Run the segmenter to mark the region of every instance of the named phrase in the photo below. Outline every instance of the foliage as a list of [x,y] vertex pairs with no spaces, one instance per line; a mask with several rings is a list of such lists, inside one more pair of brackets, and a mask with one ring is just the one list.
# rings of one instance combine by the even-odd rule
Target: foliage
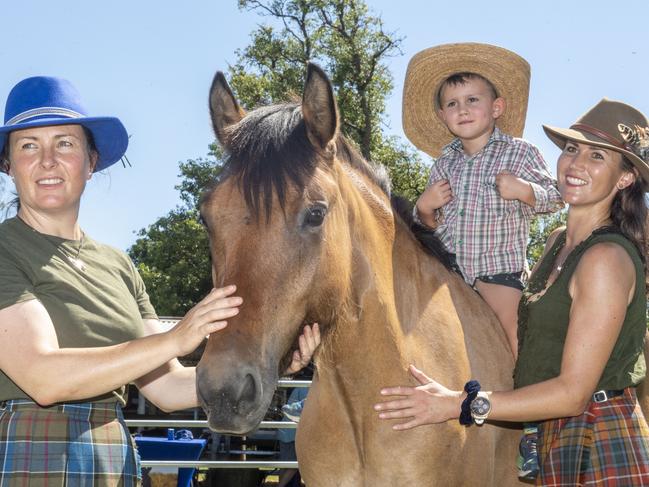
[[[254,11],[272,20],[276,26],[262,25],[252,32],[250,45],[236,52],[237,60],[229,69],[230,84],[243,107],[249,109],[259,105],[299,98],[303,88],[306,63],[311,60],[320,64],[329,75],[337,95],[343,134],[356,143],[365,158],[384,164],[388,169],[393,182],[393,190],[413,200],[423,191],[428,170],[415,152],[395,137],[388,137],[383,134],[385,102],[393,87],[392,77],[385,62],[386,58],[400,53],[401,38],[385,30],[381,19],[370,13],[363,0],[239,0],[239,8]],[[182,314],[207,293],[211,286],[207,237],[197,220],[200,195],[219,175],[224,157],[216,145],[212,145],[207,159],[189,160],[180,164],[181,182],[177,187],[183,204],[140,231],[136,243],[129,249],[129,253],[141,272],[153,304],[161,315]]]
[[[266,104],[299,98],[302,92],[306,62],[315,60],[328,74],[336,92],[339,107],[342,133],[355,143],[365,158],[386,166],[392,179],[393,191],[414,201],[425,188],[428,168],[415,151],[397,137],[385,135],[385,102],[393,87],[393,79],[386,63],[387,58],[400,54],[401,37],[385,30],[381,19],[370,12],[363,0],[238,0],[240,8],[254,11],[274,21],[276,26],[262,25],[252,32],[250,45],[236,52],[237,60],[229,69],[230,84],[242,106],[247,109]],[[188,160],[180,163],[181,182],[177,186],[183,204],[138,233],[139,238],[129,251],[143,277],[152,301],[158,312],[163,315],[182,315],[211,289],[209,253],[206,233],[198,221],[198,206],[201,193],[218,178],[222,167],[223,155],[217,145],[213,144],[207,159]],[[561,215],[538,218],[533,224],[528,255],[531,265],[539,258],[548,233],[561,223]]]
[[396,137],[387,138],[387,142],[377,146],[374,151],[375,158],[385,165],[391,177],[393,191],[406,198],[414,202],[423,191],[424,191],[428,177],[429,169],[417,156],[413,149],[406,145],[398,141]]
[[530,229],[530,234],[527,252],[527,256],[530,269],[537,263],[542,254],[548,237],[555,229],[566,224],[566,210],[561,211],[553,214],[539,216],[532,221]]
[[129,250],[129,254],[135,263],[145,283],[152,302],[160,315],[175,316],[182,315],[208,292],[211,286],[211,272],[208,242],[206,232],[198,220],[194,210],[173,210],[167,216],[160,218],[146,229],[140,231],[138,240]]
[[364,157],[387,167],[393,183],[393,191],[413,200],[423,191],[428,170],[417,154],[393,136],[386,136],[383,132],[386,100],[393,88],[393,79],[386,63],[387,58],[400,54],[401,37],[385,30],[381,18],[372,14],[363,0],[239,0],[239,6],[279,22],[280,28],[263,25],[252,33],[250,46],[237,52],[237,60],[230,68],[231,85],[242,105],[247,108],[300,97],[304,82],[305,66],[308,61],[318,62],[328,74],[336,93],[339,107],[342,133],[355,142]]
[[[218,178],[222,167],[217,159],[197,159],[179,163],[182,180],[176,187],[185,205],[171,211],[146,228],[138,232],[139,237],[128,252],[142,276],[155,309],[160,315],[175,316],[182,315],[207,294],[211,288],[211,266],[207,234],[199,221],[198,205],[202,190]],[[219,152],[212,148],[212,156],[220,156]]]

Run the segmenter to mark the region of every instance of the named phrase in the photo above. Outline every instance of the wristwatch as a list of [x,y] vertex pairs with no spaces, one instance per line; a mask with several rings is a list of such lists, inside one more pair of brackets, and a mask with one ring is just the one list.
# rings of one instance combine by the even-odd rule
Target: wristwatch
[[477,393],[477,394],[475,399],[471,402],[470,407],[471,416],[476,424],[479,425],[483,424],[487,418],[490,412],[491,408],[491,404],[489,399],[487,393],[481,391]]

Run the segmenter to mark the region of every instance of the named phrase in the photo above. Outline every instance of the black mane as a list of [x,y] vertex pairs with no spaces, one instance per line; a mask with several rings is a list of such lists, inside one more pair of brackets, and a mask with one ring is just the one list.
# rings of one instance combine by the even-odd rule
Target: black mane
[[436,236],[434,231],[414,221],[413,214],[413,204],[404,197],[394,194],[391,198],[391,204],[393,209],[407,225],[415,237],[422,245],[427,253],[437,258],[448,270],[456,272],[458,271],[452,267],[451,260],[451,255],[443,245],[440,239]]
[[[247,205],[257,219],[263,210],[268,220],[271,214],[273,189],[276,193],[280,204],[283,209],[288,185],[293,184],[297,187],[304,187],[313,174],[318,164],[319,155],[309,140],[306,127],[302,116],[300,103],[286,103],[257,108],[227,130],[225,145],[227,156],[220,180],[230,176],[238,179]],[[338,159],[364,174],[390,196],[390,179],[384,167],[365,160],[344,136],[338,135],[336,142],[336,153]],[[408,225],[415,236],[429,253],[437,258],[450,270],[449,255],[433,232],[413,222],[411,211],[407,208],[410,203],[403,198],[395,196],[391,198],[393,208]]]

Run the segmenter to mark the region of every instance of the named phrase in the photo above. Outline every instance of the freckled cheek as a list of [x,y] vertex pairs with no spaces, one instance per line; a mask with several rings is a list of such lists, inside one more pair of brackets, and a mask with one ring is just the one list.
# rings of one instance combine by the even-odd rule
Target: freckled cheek
[[570,163],[570,160],[566,157],[562,155],[558,158],[557,165],[557,175],[559,176],[563,175]]

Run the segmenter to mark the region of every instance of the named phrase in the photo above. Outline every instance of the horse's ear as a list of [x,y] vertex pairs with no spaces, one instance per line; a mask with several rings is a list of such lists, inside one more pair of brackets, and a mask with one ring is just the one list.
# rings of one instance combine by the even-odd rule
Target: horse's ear
[[222,72],[218,71],[214,77],[210,91],[209,102],[212,121],[214,130],[217,138],[223,146],[225,143],[225,130],[230,126],[239,122],[245,116],[245,112],[238,104]]
[[307,128],[307,132],[311,141],[317,148],[326,149],[330,141],[334,139],[338,126],[338,111],[331,83],[322,69],[313,63],[309,63],[307,72],[302,104],[302,113]]

